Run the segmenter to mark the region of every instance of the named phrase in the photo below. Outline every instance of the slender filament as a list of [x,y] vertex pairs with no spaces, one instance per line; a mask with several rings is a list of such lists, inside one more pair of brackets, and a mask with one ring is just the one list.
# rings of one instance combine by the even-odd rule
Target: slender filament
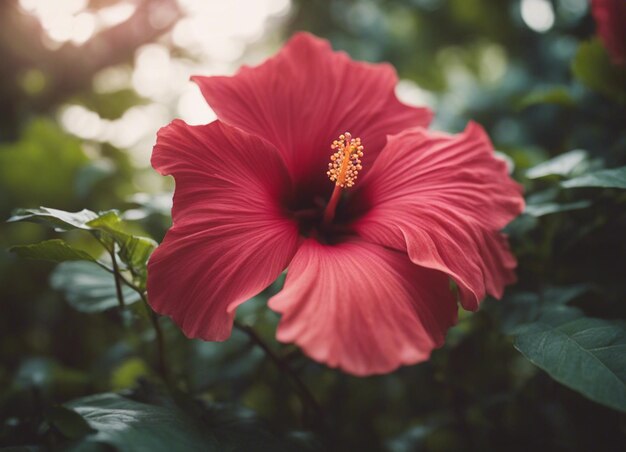
[[359,137],[353,138],[349,132],[346,132],[331,144],[331,149],[335,151],[330,158],[331,162],[328,165],[327,175],[332,182],[336,183],[330,199],[324,211],[323,224],[326,225],[330,224],[334,218],[338,202],[343,188],[349,188],[354,186],[360,170],[362,169],[361,160],[364,148]]

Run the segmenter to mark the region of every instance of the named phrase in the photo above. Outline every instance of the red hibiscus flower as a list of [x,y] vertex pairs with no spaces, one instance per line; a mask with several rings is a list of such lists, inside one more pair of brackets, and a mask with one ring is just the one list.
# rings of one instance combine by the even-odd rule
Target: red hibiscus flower
[[270,308],[282,314],[276,337],[281,341],[297,343],[311,358],[356,375],[386,373],[402,365],[426,360],[433,349],[442,345],[446,331],[457,319],[457,299],[450,287],[450,278],[458,285],[461,306],[474,311],[487,293],[500,298],[505,285],[513,281],[515,261],[500,230],[524,208],[519,186],[508,177],[505,163],[495,158],[488,136],[473,123],[460,135],[426,131],[432,112],[404,105],[393,95],[397,77],[391,65],[354,62],[343,52],[333,52],[327,42],[306,34],[298,34],[275,56],[256,68],[243,67],[235,77],[193,77],[220,120],[204,126],[190,126],[177,119],[159,132],[152,159],[153,168],[176,179],[172,226],[149,262],[148,289],[150,303],[157,312],[171,317],[187,335],[217,342],[230,337],[236,307],[267,287],[284,269],[289,269],[283,290],[268,301]]
[[596,22],[599,36],[610,54],[612,59],[615,64],[626,64],[626,0],[592,0],[592,12]]

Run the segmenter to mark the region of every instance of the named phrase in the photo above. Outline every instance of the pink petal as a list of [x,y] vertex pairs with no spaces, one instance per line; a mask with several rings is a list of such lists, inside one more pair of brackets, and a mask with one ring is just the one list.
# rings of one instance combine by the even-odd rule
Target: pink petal
[[158,313],[171,316],[188,337],[199,337],[206,340],[225,340],[230,334],[235,307],[267,287],[287,265],[297,249],[298,233],[296,224],[284,217],[279,203],[282,195],[290,191],[290,181],[283,163],[274,148],[261,140],[217,121],[205,126],[191,127],[178,120],[160,130],[151,163],[161,174],[174,176],[176,181],[173,211],[173,226],[151,257],[148,266],[148,292],[150,304]]
[[615,64],[626,64],[626,1],[622,0],[592,0],[592,12],[597,25],[597,31],[604,45],[610,53],[612,60]]
[[509,250],[507,240],[499,231],[523,210],[524,205],[520,186],[509,177],[505,163],[494,157],[491,143],[481,127],[472,122],[462,134],[450,135],[419,129],[410,130],[391,138],[360,188],[359,194],[369,207],[367,213],[353,225],[360,236],[380,244],[408,252],[410,258],[415,264],[444,272],[451,276],[459,286],[463,307],[474,310],[487,293],[499,298],[505,286],[515,280],[514,269],[516,262]]
[[447,276],[439,272],[414,266],[405,254],[359,240],[335,245],[325,245],[308,238],[301,246],[291,262],[283,290],[269,301],[269,307],[283,314],[276,334],[279,341],[297,343],[309,357],[333,367],[338,367],[349,373],[360,376],[390,372],[401,365],[413,364],[427,359],[433,349],[442,345],[446,330],[456,322],[457,308],[454,297],[450,290]]
[[413,108],[400,103],[394,93],[398,75],[390,64],[372,64],[352,61],[344,52],[333,52],[328,42],[306,33],[297,33],[277,55],[255,68],[244,67],[233,77],[193,77],[210,105],[221,120],[266,139],[281,151],[295,180],[306,181],[324,178],[332,141],[345,131],[361,137],[366,148],[365,167],[373,161],[386,142],[386,136],[414,126],[427,126],[433,114],[426,108]]

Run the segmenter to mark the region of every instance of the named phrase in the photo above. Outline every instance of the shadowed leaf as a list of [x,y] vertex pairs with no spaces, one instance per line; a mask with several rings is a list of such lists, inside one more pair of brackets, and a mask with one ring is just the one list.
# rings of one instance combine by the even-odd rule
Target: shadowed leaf
[[[67,262],[59,264],[51,275],[50,282],[52,287],[63,292],[70,305],[79,311],[88,313],[99,312],[118,306],[118,302],[113,275],[109,273],[94,263],[82,262]],[[134,290],[124,285],[122,290],[126,305],[137,301],[141,298]]]
[[601,170],[565,181],[561,185],[566,188],[587,187],[616,188],[626,189],[626,167],[621,167],[619,168]]
[[515,340],[515,347],[533,363],[547,372],[552,378],[597,402],[621,411],[626,412],[626,329],[623,323],[613,322],[601,319],[585,317],[580,310],[563,305],[544,311],[537,321],[519,328]]
[[26,245],[12,246],[9,250],[22,258],[48,260],[54,262],[75,261],[96,261],[93,257],[84,251],[77,249],[60,239],[53,239],[30,245]]

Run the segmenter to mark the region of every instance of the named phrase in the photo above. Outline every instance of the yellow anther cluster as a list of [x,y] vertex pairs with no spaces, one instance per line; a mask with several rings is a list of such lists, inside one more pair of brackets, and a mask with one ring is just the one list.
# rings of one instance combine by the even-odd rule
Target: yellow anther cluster
[[358,173],[362,168],[360,159],[363,157],[363,148],[360,138],[353,138],[349,132],[345,132],[344,134],[340,135],[338,139],[333,141],[331,147],[335,152],[331,155],[327,173],[331,181],[335,182],[336,185],[343,188],[348,187],[352,187],[357,179]]

